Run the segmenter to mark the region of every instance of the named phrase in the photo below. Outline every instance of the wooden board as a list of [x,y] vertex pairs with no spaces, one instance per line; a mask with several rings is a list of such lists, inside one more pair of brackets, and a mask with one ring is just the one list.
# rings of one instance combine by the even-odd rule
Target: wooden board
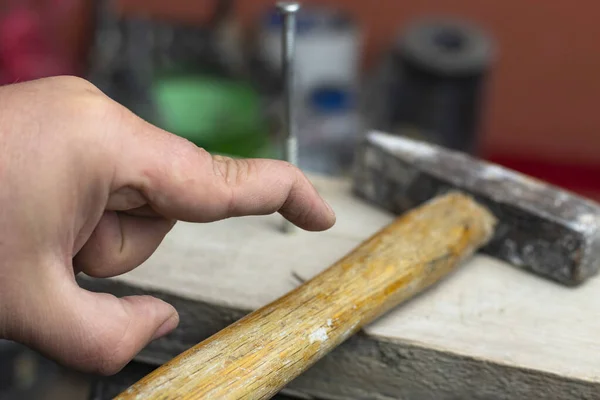
[[[487,399],[543,398],[548,399],[600,398],[600,279],[595,279],[576,289],[564,287],[479,254],[436,287],[373,323],[289,385],[289,391],[325,399]],[[394,218],[352,196],[349,182],[314,177],[313,182],[336,211],[338,218],[336,226],[327,232],[313,233],[298,231],[292,235],[284,235],[279,230],[281,219],[278,215],[237,218],[210,224],[178,224],[158,250],[143,266],[121,277],[105,280],[81,277],[82,286],[119,295],[150,293],[170,301],[181,313],[181,326],[171,335],[149,345],[137,358],[147,362],[162,363],[250,311],[277,298],[328,266]]]

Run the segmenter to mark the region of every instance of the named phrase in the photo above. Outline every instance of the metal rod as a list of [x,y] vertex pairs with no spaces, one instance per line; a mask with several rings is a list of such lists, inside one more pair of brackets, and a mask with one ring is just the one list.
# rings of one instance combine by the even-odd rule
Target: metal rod
[[[294,85],[295,81],[295,46],[296,24],[296,15],[300,8],[300,4],[296,2],[279,2],[276,7],[283,17],[281,67],[284,83],[284,139],[283,156],[284,160],[294,165],[298,163],[297,155],[298,151],[297,134],[295,107],[294,101],[295,97]],[[289,221],[285,220],[282,227],[285,233],[293,231],[294,227]]]

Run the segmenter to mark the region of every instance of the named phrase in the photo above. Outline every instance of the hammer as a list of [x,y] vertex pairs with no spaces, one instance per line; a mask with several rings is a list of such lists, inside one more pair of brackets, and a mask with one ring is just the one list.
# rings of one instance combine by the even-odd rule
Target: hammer
[[375,132],[368,134],[360,149],[356,165],[354,190],[362,197],[399,214],[393,222],[375,234],[329,268],[277,300],[251,313],[160,367],[119,395],[116,399],[269,399],[288,383],[368,323],[441,280],[475,252],[481,250],[554,281],[569,285],[577,284],[592,276],[599,268],[593,257],[598,253],[598,226],[599,207],[590,201],[501,167],[432,145]]
[[393,213],[401,213],[449,190],[459,190],[471,195],[494,214],[499,223],[492,238],[480,251],[525,270],[568,286],[579,285],[598,272],[600,261],[600,206],[596,203],[514,171],[470,157],[460,152],[446,150],[441,147],[375,131],[367,134],[355,160],[354,192],[363,198]]

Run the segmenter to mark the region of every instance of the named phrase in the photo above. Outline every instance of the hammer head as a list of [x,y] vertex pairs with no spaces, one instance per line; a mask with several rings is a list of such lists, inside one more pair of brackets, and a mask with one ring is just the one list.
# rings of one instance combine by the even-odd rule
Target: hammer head
[[354,190],[356,194],[396,214],[400,214],[436,196],[452,190],[459,190],[469,194],[493,213],[499,222],[493,238],[481,251],[539,275],[570,286],[579,284],[597,273],[600,263],[600,206],[596,203],[548,184],[500,166],[475,159],[463,153],[449,150],[438,146],[380,132],[371,132],[366,137],[357,154],[354,179]]

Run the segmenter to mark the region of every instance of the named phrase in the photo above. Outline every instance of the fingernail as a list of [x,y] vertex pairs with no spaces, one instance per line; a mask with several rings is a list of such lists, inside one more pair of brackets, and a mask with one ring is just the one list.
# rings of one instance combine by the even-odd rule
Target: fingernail
[[335,214],[332,207],[331,206],[320,193],[319,196],[326,207],[331,214]]
[[336,217],[336,213],[335,212],[331,206],[327,201],[323,199],[323,201],[329,212],[332,217],[332,218],[335,222]]
[[156,330],[151,340],[153,341],[162,337],[166,335],[172,331],[176,328],[179,322],[179,317],[177,313],[174,313]]
[[331,205],[325,200],[323,200],[326,206],[332,215],[335,215],[335,213]]

